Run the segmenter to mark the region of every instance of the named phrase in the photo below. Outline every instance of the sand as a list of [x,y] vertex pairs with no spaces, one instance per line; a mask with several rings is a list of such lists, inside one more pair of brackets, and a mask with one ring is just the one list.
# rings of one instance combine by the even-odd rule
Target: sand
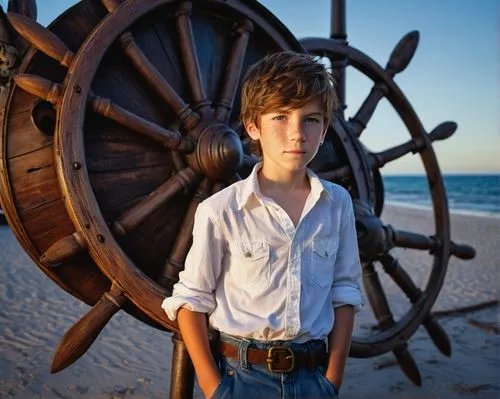
[[[66,293],[42,273],[23,251],[8,227],[2,225],[0,232],[0,398],[168,398],[172,346],[170,335],[151,328],[122,312],[116,314],[87,353],[72,366],[52,376],[49,371],[54,351],[60,339],[70,326],[88,311],[89,307]],[[358,398],[500,398],[500,307],[496,305],[477,311],[438,318],[452,340],[453,353],[450,358],[444,357],[432,344],[422,327],[409,341],[409,349],[419,366],[423,382],[422,388],[414,386],[394,363],[391,353],[368,359],[349,359],[345,381],[341,393],[343,399]],[[500,254],[495,250],[500,236],[500,219],[452,214],[452,236],[455,241],[469,243],[477,249],[477,257],[471,261],[462,261],[452,257],[443,289],[432,311],[440,312],[499,299],[499,276]],[[385,206],[383,221],[399,229],[429,234],[434,234],[432,212],[391,206]],[[395,254],[421,288],[425,286],[433,259],[423,251],[397,250]],[[395,316],[403,314],[408,307],[408,301],[390,281],[383,280]],[[371,311],[367,306],[358,317],[357,334],[365,333],[372,323]],[[202,398],[200,391],[196,389],[194,398]]]

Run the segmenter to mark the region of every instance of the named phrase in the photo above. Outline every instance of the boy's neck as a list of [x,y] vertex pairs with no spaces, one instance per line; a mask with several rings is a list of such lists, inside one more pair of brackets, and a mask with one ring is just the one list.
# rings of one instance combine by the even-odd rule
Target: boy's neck
[[263,194],[279,191],[287,191],[306,190],[310,189],[309,179],[305,168],[297,171],[277,170],[268,166],[264,163],[258,174],[258,178],[260,189]]
[[265,196],[271,198],[287,213],[294,226],[298,226],[306,202],[311,190],[309,179],[305,168],[293,172],[281,169],[265,168],[265,161],[263,166],[260,170],[257,175],[260,191]]

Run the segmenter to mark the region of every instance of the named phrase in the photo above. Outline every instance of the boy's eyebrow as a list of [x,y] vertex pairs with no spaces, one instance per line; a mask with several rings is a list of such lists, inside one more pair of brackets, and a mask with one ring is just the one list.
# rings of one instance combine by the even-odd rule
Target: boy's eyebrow
[[269,114],[280,113],[286,113],[290,112],[290,109],[272,109],[274,110],[270,110],[267,112],[265,112]]
[[[268,112],[268,114],[286,114],[291,112],[291,110],[287,109],[276,109],[278,110],[273,110]],[[323,116],[323,112],[318,111],[314,111],[306,114],[308,116],[318,115],[319,116]]]

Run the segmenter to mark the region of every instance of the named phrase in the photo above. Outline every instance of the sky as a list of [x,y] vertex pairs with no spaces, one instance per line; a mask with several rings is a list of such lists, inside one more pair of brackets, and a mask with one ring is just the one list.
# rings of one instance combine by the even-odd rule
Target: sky
[[[350,45],[365,53],[384,67],[392,50],[401,37],[413,30],[420,31],[420,42],[414,58],[406,69],[394,78],[397,83],[413,106],[428,133],[443,121],[454,121],[459,125],[456,134],[447,140],[433,143],[442,173],[500,173],[500,2],[496,0],[479,0],[474,2],[463,0],[346,0],[346,21],[348,41]],[[329,37],[331,0],[261,0],[262,4],[275,14],[297,38],[312,37]],[[388,101],[384,99],[379,104],[360,140],[372,151],[381,151],[411,139],[409,133]],[[346,99],[346,117],[353,116],[370,91],[373,82],[350,66],[347,70]],[[38,22],[46,26],[63,11],[78,1],[71,0],[38,0]],[[422,162],[418,155],[408,155],[382,168],[383,175],[424,173]],[[7,0],[0,0],[0,4],[6,8]]]

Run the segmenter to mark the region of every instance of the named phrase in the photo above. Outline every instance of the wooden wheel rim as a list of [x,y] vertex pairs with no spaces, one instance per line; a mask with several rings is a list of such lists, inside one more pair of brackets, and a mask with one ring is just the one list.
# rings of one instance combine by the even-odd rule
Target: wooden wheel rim
[[[328,53],[341,57],[345,57],[347,64],[352,66],[375,82],[383,81],[389,89],[385,96],[396,111],[413,138],[420,137],[426,144],[426,148],[419,153],[424,166],[431,193],[436,233],[435,237],[440,243],[439,250],[433,253],[434,259],[432,268],[430,272],[427,285],[423,291],[423,295],[414,303],[409,311],[389,329],[381,331],[368,338],[353,337],[350,354],[355,357],[366,357],[379,355],[391,350],[409,339],[416,331],[430,311],[435,302],[443,284],[447,269],[450,247],[450,226],[448,205],[444,185],[436,156],[431,143],[426,134],[421,122],[413,108],[399,87],[392,79],[388,79],[384,70],[377,63],[364,53],[350,46],[344,46],[333,39],[317,38],[309,38],[300,41],[302,45],[311,53],[321,55]],[[355,180],[365,179],[358,170],[352,170]]]
[[[40,256],[43,253],[33,241],[32,238],[25,228],[25,221],[23,221],[17,206],[12,186],[13,182],[10,175],[11,171],[9,166],[8,151],[8,138],[6,133],[9,123],[10,110],[18,91],[24,91],[12,83],[5,109],[5,115],[3,120],[2,133],[3,137],[0,146],[1,159],[0,190],[1,201],[4,207],[3,209],[8,218],[9,225],[13,233],[24,249],[29,256],[42,272],[63,289],[70,294],[89,305],[95,304],[101,296],[101,292],[94,292],[93,288],[85,292],[76,290],[73,284],[69,283],[53,269],[40,265]],[[32,47],[26,53],[17,70],[20,72],[24,72],[29,69],[36,60],[38,53],[36,49]],[[66,11],[58,17],[50,24],[49,28],[57,28],[62,21],[66,18],[72,18],[74,10],[80,5],[76,5]],[[109,285],[108,279],[96,268],[97,271],[95,279],[101,281],[106,281],[106,283],[102,282],[103,289]],[[37,98],[33,101],[37,102],[41,100]],[[138,310],[133,316],[137,317]],[[94,265],[88,265],[91,269]],[[47,142],[47,146],[51,144]]]
[[[161,307],[162,301],[169,293],[138,269],[116,241],[101,213],[89,180],[84,152],[84,128],[86,100],[90,93],[90,84],[106,51],[122,32],[134,22],[156,8],[172,2],[172,0],[152,0],[148,1],[132,0],[123,4],[109,15],[98,25],[80,48],[69,70],[65,84],[66,88],[62,101],[55,138],[55,145],[57,168],[60,185],[65,196],[65,204],[78,232],[88,244],[89,253],[104,274],[122,288],[126,296],[152,319],[174,331],[178,330],[177,323],[169,320]],[[276,35],[276,29],[266,19],[272,16],[257,4],[253,6],[236,2],[215,1],[212,3],[230,7],[249,18],[262,29],[276,40],[277,44],[284,49],[302,50],[293,37],[281,24],[276,24],[283,29]]]

